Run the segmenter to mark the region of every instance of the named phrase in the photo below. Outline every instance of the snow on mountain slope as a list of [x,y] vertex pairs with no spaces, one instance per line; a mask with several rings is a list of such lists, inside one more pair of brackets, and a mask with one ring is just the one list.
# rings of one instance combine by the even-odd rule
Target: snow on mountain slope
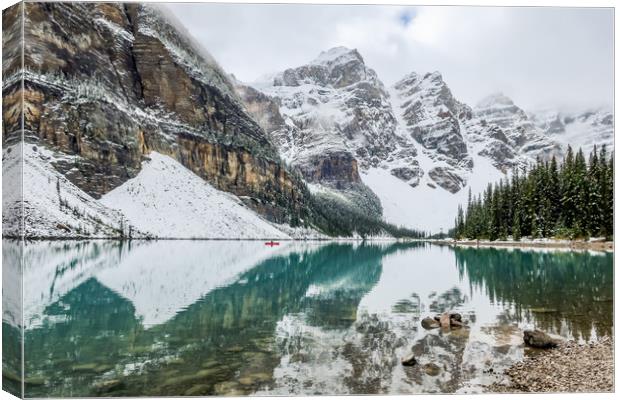
[[[23,200],[25,235],[31,237],[119,237],[122,218],[121,214],[104,206],[72,183],[54,168],[53,163],[57,161],[72,161],[72,156],[57,154],[42,147],[26,143],[23,147],[23,163],[19,163],[19,145],[9,146],[3,150],[3,177],[8,182],[18,182],[22,179],[17,177],[23,171]],[[14,207],[18,207],[22,200],[20,196],[14,196],[9,189],[3,202],[12,202]],[[15,227],[14,223],[2,224]],[[140,234],[136,229],[136,235]]]
[[467,184],[465,188],[455,193],[450,192],[429,186],[430,180],[413,187],[391,174],[388,170],[380,168],[371,168],[361,174],[363,182],[379,196],[383,209],[383,216],[386,221],[398,226],[413,227],[420,230],[436,233],[441,230],[445,233],[454,226],[454,220],[458,204],[466,204],[469,189],[475,194],[482,192],[489,182],[496,182],[505,176],[502,172],[495,168],[488,159],[479,156],[474,158],[474,167],[467,179]]
[[374,165],[394,148],[399,139],[394,133],[396,123],[388,99],[389,95],[374,70],[367,67],[362,57],[357,50],[338,47],[322,53],[314,60],[305,65],[288,69],[263,82],[257,82],[250,84],[256,89],[273,98],[279,105],[279,110],[288,125],[292,128],[289,135],[283,135],[276,144],[289,162],[304,165],[326,154],[346,151],[354,155],[362,166]]
[[505,169],[535,161],[538,156],[547,157],[561,154],[559,146],[539,129],[523,110],[516,105],[511,99],[500,93],[496,93],[485,98],[477,104],[474,110],[474,117],[468,125],[468,131],[471,141],[487,141],[488,143],[480,154],[491,158],[499,169]]
[[137,176],[103,196],[101,201],[104,205],[122,212],[130,222],[140,230],[162,238],[196,238],[211,239],[234,238],[252,239],[273,238],[285,239],[289,237],[245,206],[236,196],[218,190],[170,157],[151,151],[148,161],[144,161],[140,172]]
[[[392,86],[390,100],[399,125],[398,130],[403,138],[417,148],[416,154],[429,161],[422,168],[419,160],[412,161],[410,166],[392,170],[392,174],[406,181],[411,175],[415,178],[408,183],[415,187],[419,182],[419,178],[426,176],[436,185],[452,193],[458,192],[466,184],[467,176],[471,171],[473,164],[464,136],[462,121],[471,118],[471,109],[456,100],[438,72],[423,75],[415,73],[409,74]],[[397,159],[401,157],[391,157]]]
[[552,110],[537,111],[530,114],[529,116],[539,128],[543,130],[548,137],[555,142],[560,144],[564,150],[569,145],[576,149],[581,147],[585,154],[590,153],[596,144],[599,148],[605,144],[608,152],[612,150],[614,146],[614,134],[613,111],[603,108],[579,112],[560,112]]

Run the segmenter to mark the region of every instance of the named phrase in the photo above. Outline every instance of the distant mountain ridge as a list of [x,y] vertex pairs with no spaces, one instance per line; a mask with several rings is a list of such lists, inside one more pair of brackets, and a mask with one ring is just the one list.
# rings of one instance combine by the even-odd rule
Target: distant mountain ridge
[[[249,110],[259,110],[253,114],[265,129],[288,163],[306,172],[304,176],[317,185],[336,192],[348,183],[357,181],[357,177],[378,196],[388,221],[431,230],[450,227],[451,222],[440,217],[433,221],[425,216],[432,203],[432,192],[440,204],[457,206],[469,188],[474,192],[481,191],[488,182],[480,182],[480,176],[495,181],[514,168],[528,165],[538,158],[561,157],[568,143],[574,147],[606,144],[613,147],[613,117],[610,112],[584,113],[577,117],[562,117],[562,125],[539,116],[527,113],[501,92],[492,94],[472,107],[457,100],[439,72],[420,74],[411,72],[390,87],[386,87],[374,71],[366,65],[362,56],[357,50],[337,47],[323,52],[314,60],[305,65],[287,69],[262,81],[246,84],[237,82],[237,90]],[[317,174],[313,172],[316,166],[334,165],[337,159],[339,168],[330,168]],[[572,132],[579,122],[581,130],[579,134],[565,134],[570,140],[562,138],[561,132]],[[394,181],[387,190],[385,179],[406,182],[406,187]],[[266,119],[272,124],[266,124],[265,115],[278,116]],[[376,184],[377,173],[384,182]]]

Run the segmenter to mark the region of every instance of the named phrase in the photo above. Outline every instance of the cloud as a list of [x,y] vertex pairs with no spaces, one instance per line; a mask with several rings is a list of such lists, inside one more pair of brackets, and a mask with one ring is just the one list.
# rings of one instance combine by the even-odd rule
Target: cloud
[[358,49],[368,65],[376,70],[385,84],[390,85],[409,72],[440,71],[457,98],[472,105],[489,93],[502,91],[526,109],[545,107],[588,107],[613,104],[613,13],[612,9],[523,7],[468,7],[446,6],[423,7],[344,5],[173,3],[165,6],[183,22],[191,34],[211,52],[224,69],[245,81],[252,81],[263,75],[302,65],[313,59],[322,51],[335,46],[345,46]]

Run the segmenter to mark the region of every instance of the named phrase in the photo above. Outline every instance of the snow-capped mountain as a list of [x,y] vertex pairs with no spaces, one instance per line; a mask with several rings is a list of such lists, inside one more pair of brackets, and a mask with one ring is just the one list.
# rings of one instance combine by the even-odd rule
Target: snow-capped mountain
[[[473,107],[458,101],[439,72],[421,74],[413,72],[387,88],[373,70],[367,66],[357,50],[338,47],[324,52],[306,65],[288,69],[251,84],[236,83],[237,90],[250,113],[259,121],[289,163],[305,172],[304,176],[317,188],[341,189],[346,182],[357,181],[357,177],[380,198],[383,216],[388,222],[433,231],[450,229],[457,205],[466,201],[466,192],[479,193],[490,183],[502,178],[514,168],[528,165],[540,157],[544,159],[561,155],[570,134],[562,138],[547,129],[541,121],[529,115],[509,98],[501,93],[490,95]],[[596,127],[595,132],[582,131],[584,145],[591,143],[612,142],[611,115],[583,114],[581,119],[567,120],[564,132],[576,132],[576,126]]]
[[564,148],[569,144],[574,148],[581,148],[587,154],[593,149],[594,145],[600,146],[605,145],[608,149],[612,149],[614,144],[614,136],[613,113],[611,109],[601,108],[579,112],[560,112],[552,110],[535,111],[529,114],[530,119],[541,129],[543,130],[550,139],[559,144]]

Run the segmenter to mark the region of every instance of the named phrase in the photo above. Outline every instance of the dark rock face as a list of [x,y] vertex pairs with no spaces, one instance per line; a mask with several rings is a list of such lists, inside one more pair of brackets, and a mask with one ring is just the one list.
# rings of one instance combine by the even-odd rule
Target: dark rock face
[[[16,146],[14,151],[10,146],[22,141],[21,123],[23,106],[21,84],[21,56],[22,42],[21,38],[22,12],[24,4],[20,2],[3,10],[2,15],[3,30],[2,45],[2,80],[3,84],[2,129],[2,141],[4,149],[2,160],[3,187],[12,189],[10,194],[5,190],[2,206],[2,228],[3,236],[21,237],[24,232],[24,209],[21,199],[23,199],[23,159],[20,147]],[[9,345],[17,349],[20,345],[18,342],[6,340]],[[11,168],[16,172],[11,174]]]
[[[277,222],[286,222],[291,215],[302,216],[307,213],[302,200],[308,193],[303,184],[285,168],[264,131],[244,109],[229,79],[212,59],[167,21],[158,10],[141,4],[99,3],[27,3],[25,7],[25,61],[26,65],[24,99],[26,139],[75,157],[53,165],[73,183],[97,199],[139,172],[144,155],[153,150],[169,155],[219,189],[256,199],[257,209]],[[7,93],[3,118],[5,127],[19,119],[10,110],[16,108],[12,93]]]
[[3,37],[2,48],[3,62],[2,69],[3,91],[3,113],[2,138],[4,144],[9,144],[21,140],[22,97],[21,86],[21,55],[22,45],[21,34],[22,18],[21,20],[23,4],[19,3],[4,10],[2,15],[3,21]]
[[435,167],[428,172],[430,178],[435,182],[441,187],[447,190],[452,193],[456,193],[463,187],[465,183],[463,179],[458,175],[452,172],[448,169],[443,167]]
[[[321,185],[331,191],[336,190],[350,202],[358,206],[364,204],[364,209],[374,214],[381,211],[380,200],[362,183],[358,168],[373,164],[386,157],[394,145],[393,134],[395,120],[385,99],[387,95],[374,72],[365,66],[362,58],[356,50],[336,48],[321,55],[310,64],[285,70],[259,90],[235,81],[235,89],[249,113],[258,121],[282,156],[292,167],[299,171],[306,181]],[[327,108],[333,113],[321,114]]]
[[423,175],[424,172],[416,165],[411,168],[407,167],[401,167],[395,168],[390,171],[391,174],[408,183],[413,187],[418,186],[419,180]]
[[550,337],[549,335],[542,331],[535,329],[537,330],[526,330],[523,335],[525,344],[531,347],[544,349],[558,347],[559,341]]
[[434,152],[451,165],[455,167],[471,169],[474,165],[468,153],[466,144],[461,129],[460,121],[471,119],[472,113],[470,108],[456,100],[440,74],[436,72],[422,77],[414,73],[408,75],[394,85],[395,90],[404,101],[401,105],[403,118],[412,137],[427,149]]
[[305,179],[309,182],[315,182],[332,183],[337,189],[342,189],[348,186],[347,183],[361,183],[358,171],[357,162],[355,158],[348,152],[334,152],[313,158],[302,166],[299,167]]
[[440,326],[439,322],[433,318],[429,317],[425,317],[427,318],[422,319],[421,324],[423,328],[428,330],[433,329],[441,327]]
[[408,354],[401,359],[401,364],[404,366],[413,366],[417,364],[417,362],[415,356],[412,354]]
[[486,147],[478,153],[478,154],[489,158],[495,167],[505,172],[507,171],[515,165],[515,161],[516,155],[512,147],[501,141],[496,140],[488,143]]

